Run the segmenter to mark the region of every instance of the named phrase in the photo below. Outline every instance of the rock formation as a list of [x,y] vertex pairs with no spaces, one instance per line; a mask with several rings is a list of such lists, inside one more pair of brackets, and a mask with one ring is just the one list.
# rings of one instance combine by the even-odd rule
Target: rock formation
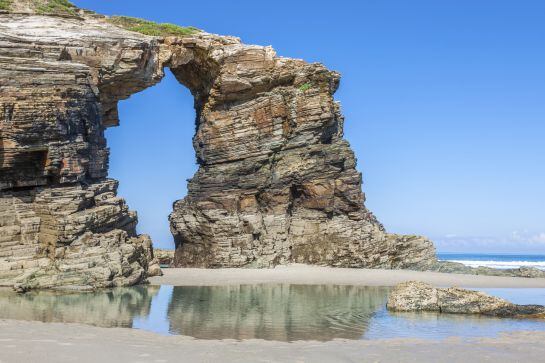
[[436,288],[431,285],[421,282],[412,281],[398,284],[389,295],[387,306],[389,310],[405,312],[412,311],[425,311],[445,313],[478,314],[501,317],[532,318],[545,318],[545,306],[537,305],[517,305],[500,298],[494,297],[481,292],[463,289],[455,287],[449,288]]
[[3,113],[0,122],[0,285],[17,285],[22,289],[41,287],[77,286],[88,288],[130,285],[144,281],[150,273],[157,273],[158,266],[152,264],[153,253],[149,236],[136,236],[137,215],[129,210],[123,199],[116,196],[117,181],[107,179],[108,153],[103,129],[116,123],[116,102],[158,81],[162,75],[158,60],[158,44],[155,39],[114,27],[99,18],[83,13],[76,15],[50,16],[30,14],[5,13],[0,15],[0,106]]
[[158,262],[161,267],[173,267],[174,257],[175,252],[174,250],[170,250],[154,249],[154,255]]
[[158,274],[149,237],[136,235],[137,216],[116,194],[117,182],[108,178],[108,150],[104,136],[105,128],[118,125],[117,102],[160,81],[164,67],[169,67],[180,82],[189,88],[195,98],[196,130],[194,141],[199,170],[189,183],[187,197],[175,203],[170,222],[176,243],[175,265],[205,267],[266,266],[294,262],[354,267],[427,268],[436,263],[433,244],[423,237],[390,235],[365,207],[361,174],[355,170],[356,158],[343,137],[343,117],[333,95],[339,84],[339,75],[318,64],[280,57],[269,47],[243,45],[238,38],[212,35],[202,32],[182,32],[176,36],[150,36],[125,29],[110,18],[67,6],[50,15],[46,0],[33,7],[29,0],[15,12],[0,12],[0,191],[0,285],[20,284],[22,288],[68,286],[98,287],[128,285],[144,281],[151,271]]
[[343,139],[343,118],[333,96],[339,84],[339,75],[326,69],[320,64],[309,64],[303,61],[278,57],[271,48],[244,45],[232,38],[215,38],[202,34],[191,39],[173,40],[167,39],[165,43],[173,49],[169,66],[178,79],[193,91],[197,112],[197,130],[193,141],[200,169],[189,183],[187,196],[174,204],[174,211],[169,217],[177,248],[174,265],[206,267],[272,266],[283,263],[294,262],[349,267],[420,268],[428,266],[434,259],[434,249],[431,242],[421,237],[386,234],[382,226],[365,207],[361,174],[355,170],[356,161],[347,141]]
[[500,269],[492,268],[484,266],[474,267],[467,266],[461,263],[449,261],[438,261],[431,269],[438,272],[449,273],[454,273],[476,275],[501,276],[531,278],[545,278],[545,271],[534,267],[530,267],[522,266],[518,268]]

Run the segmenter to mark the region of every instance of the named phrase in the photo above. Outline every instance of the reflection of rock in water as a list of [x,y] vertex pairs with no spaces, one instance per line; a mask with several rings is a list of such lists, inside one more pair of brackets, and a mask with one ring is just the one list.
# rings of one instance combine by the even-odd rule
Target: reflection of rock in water
[[238,286],[188,287],[175,287],[169,310],[171,329],[173,333],[192,336],[203,339],[219,339],[223,338],[246,339],[255,338],[273,340],[330,340],[336,338],[359,339],[365,332],[372,314],[386,303],[388,288],[377,287],[289,285],[243,285]]
[[140,286],[127,288],[117,288],[110,290],[103,290],[95,292],[64,293],[48,291],[36,291],[21,295],[8,290],[0,290],[0,318],[24,320],[34,320],[48,322],[65,322],[89,324],[105,327],[132,327],[133,317],[148,315],[152,298],[157,294],[159,286]]

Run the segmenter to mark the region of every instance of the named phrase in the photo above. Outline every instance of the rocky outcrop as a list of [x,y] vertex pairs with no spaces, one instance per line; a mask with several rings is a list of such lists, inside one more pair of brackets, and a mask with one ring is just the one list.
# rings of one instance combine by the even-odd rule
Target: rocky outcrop
[[175,252],[174,250],[170,250],[154,249],[154,255],[158,262],[161,267],[172,267],[174,263],[174,256]]
[[387,306],[389,310],[402,312],[417,311],[424,311],[446,313],[473,314],[478,314],[501,317],[532,318],[540,318],[545,319],[545,306],[537,305],[517,305],[500,298],[494,297],[481,292],[463,289],[455,287],[449,288],[436,288],[431,285],[421,282],[411,281],[397,285],[390,294],[388,299]]
[[[339,84],[339,75],[320,65],[277,56],[272,48],[241,44],[239,39],[198,32],[179,36],[147,36],[115,26],[108,18],[71,7],[55,14],[0,12],[0,247],[0,285],[20,284],[21,288],[78,285],[82,288],[127,285],[144,281],[150,273],[159,273],[148,236],[136,235],[137,217],[116,194],[117,182],[108,179],[108,150],[104,136],[105,128],[118,125],[117,102],[160,81],[164,67],[169,67],[180,82],[189,88],[195,98],[196,130],[194,141],[199,170],[189,183],[187,197],[175,203],[169,222],[176,241],[175,265],[204,267],[267,266],[292,262],[354,267],[427,268],[436,262],[432,243],[423,237],[390,235],[365,207],[361,175],[355,170],[356,158],[343,137],[343,117],[333,95]],[[24,11],[47,9],[45,0],[36,8],[33,1],[26,1]]]
[[104,128],[117,123],[116,102],[156,82],[162,77],[157,40],[111,26],[99,18],[83,13],[78,16],[51,16],[5,13],[0,15],[0,108],[3,112],[0,123],[0,285],[16,285],[19,289],[75,286],[89,288],[131,285],[145,281],[148,275],[158,273],[149,237],[136,235],[137,217],[116,194],[117,182],[107,178],[108,150],[104,136]]
[[460,263],[448,261],[439,261],[429,268],[429,269],[437,272],[450,273],[454,273],[476,275],[501,276],[531,278],[545,278],[545,271],[532,267],[524,267],[505,269],[497,269],[483,266],[477,267],[471,267]]
[[134,212],[130,212],[122,199],[115,196],[117,184],[114,180],[105,180],[85,186],[79,184],[46,188],[16,189],[1,193],[0,236],[0,285],[14,285],[17,289],[22,291],[35,287],[59,287],[76,286],[80,289],[131,285],[143,281],[149,273],[158,274],[157,267],[152,265],[153,255],[150,238],[145,235],[135,236],[136,216]]
[[343,117],[333,95],[339,84],[339,75],[318,64],[309,64],[303,61],[278,57],[271,48],[244,45],[234,38],[216,38],[201,34],[190,39],[166,39],[165,44],[170,49],[171,57],[167,64],[179,80],[189,88],[195,96],[197,115],[194,142],[199,169],[188,185],[188,196],[174,204],[174,210],[170,217],[171,229],[176,241],[175,266],[238,267],[243,266],[266,267],[291,262],[350,267],[426,268],[436,259],[431,241],[417,236],[399,236],[386,233],[383,227],[365,207],[361,174],[355,170],[356,161],[347,141],[343,139]]

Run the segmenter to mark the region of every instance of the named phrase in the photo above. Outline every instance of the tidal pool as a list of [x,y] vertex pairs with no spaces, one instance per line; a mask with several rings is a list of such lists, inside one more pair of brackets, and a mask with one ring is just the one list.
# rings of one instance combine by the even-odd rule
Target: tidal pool
[[[501,319],[468,315],[457,315],[426,313],[391,313],[384,308],[390,288],[330,285],[262,284],[258,285],[204,286],[143,286],[99,291],[90,293],[32,292],[20,296],[9,290],[0,290],[0,318],[88,324],[105,327],[123,327],[141,329],[169,335],[186,335],[201,339],[259,339],[284,341],[307,340],[325,341],[335,339],[371,339],[405,337],[439,339],[451,336],[473,337],[478,336],[495,336],[500,333],[518,330],[545,330],[545,322],[536,320]],[[484,289],[489,293],[509,299],[517,303],[545,303],[545,289]]]

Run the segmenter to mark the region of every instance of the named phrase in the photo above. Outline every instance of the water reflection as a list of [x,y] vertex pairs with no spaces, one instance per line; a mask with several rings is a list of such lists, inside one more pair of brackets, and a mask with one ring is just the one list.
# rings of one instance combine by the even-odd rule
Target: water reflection
[[189,335],[203,339],[249,339],[253,338],[271,340],[291,341],[296,340],[330,340],[335,338],[360,339],[365,332],[374,312],[383,307],[387,299],[388,288],[379,287],[289,285],[242,285],[238,286],[175,287],[168,311],[171,333]]
[[[451,336],[471,337],[480,336],[495,336],[502,332],[521,330],[545,330],[545,322],[541,320],[519,319],[501,319],[471,315],[424,313],[391,313],[384,308],[390,288],[329,285],[291,285],[274,284],[268,285],[202,286],[195,287],[145,286],[107,290],[90,293],[33,292],[22,295],[16,294],[10,290],[0,290],[0,318],[52,322],[81,323],[106,327],[128,327],[142,329],[163,334],[181,334],[203,339],[259,339],[289,341],[299,340],[368,339],[407,337],[441,339]],[[545,289],[493,289],[496,295],[524,304],[542,302],[545,295]]]
[[170,323],[167,312],[168,312],[168,307],[172,297],[174,286],[162,286],[153,299],[149,314],[145,316],[136,317],[133,322],[133,328],[146,330],[161,334],[170,334]]
[[134,318],[140,316],[148,316],[152,299],[159,291],[159,286],[140,286],[128,288],[119,288],[94,292],[76,292],[72,293],[45,291],[35,291],[24,294],[16,294],[10,289],[0,289],[0,319],[34,320],[46,322],[59,322],[80,323],[105,327],[132,327]]

